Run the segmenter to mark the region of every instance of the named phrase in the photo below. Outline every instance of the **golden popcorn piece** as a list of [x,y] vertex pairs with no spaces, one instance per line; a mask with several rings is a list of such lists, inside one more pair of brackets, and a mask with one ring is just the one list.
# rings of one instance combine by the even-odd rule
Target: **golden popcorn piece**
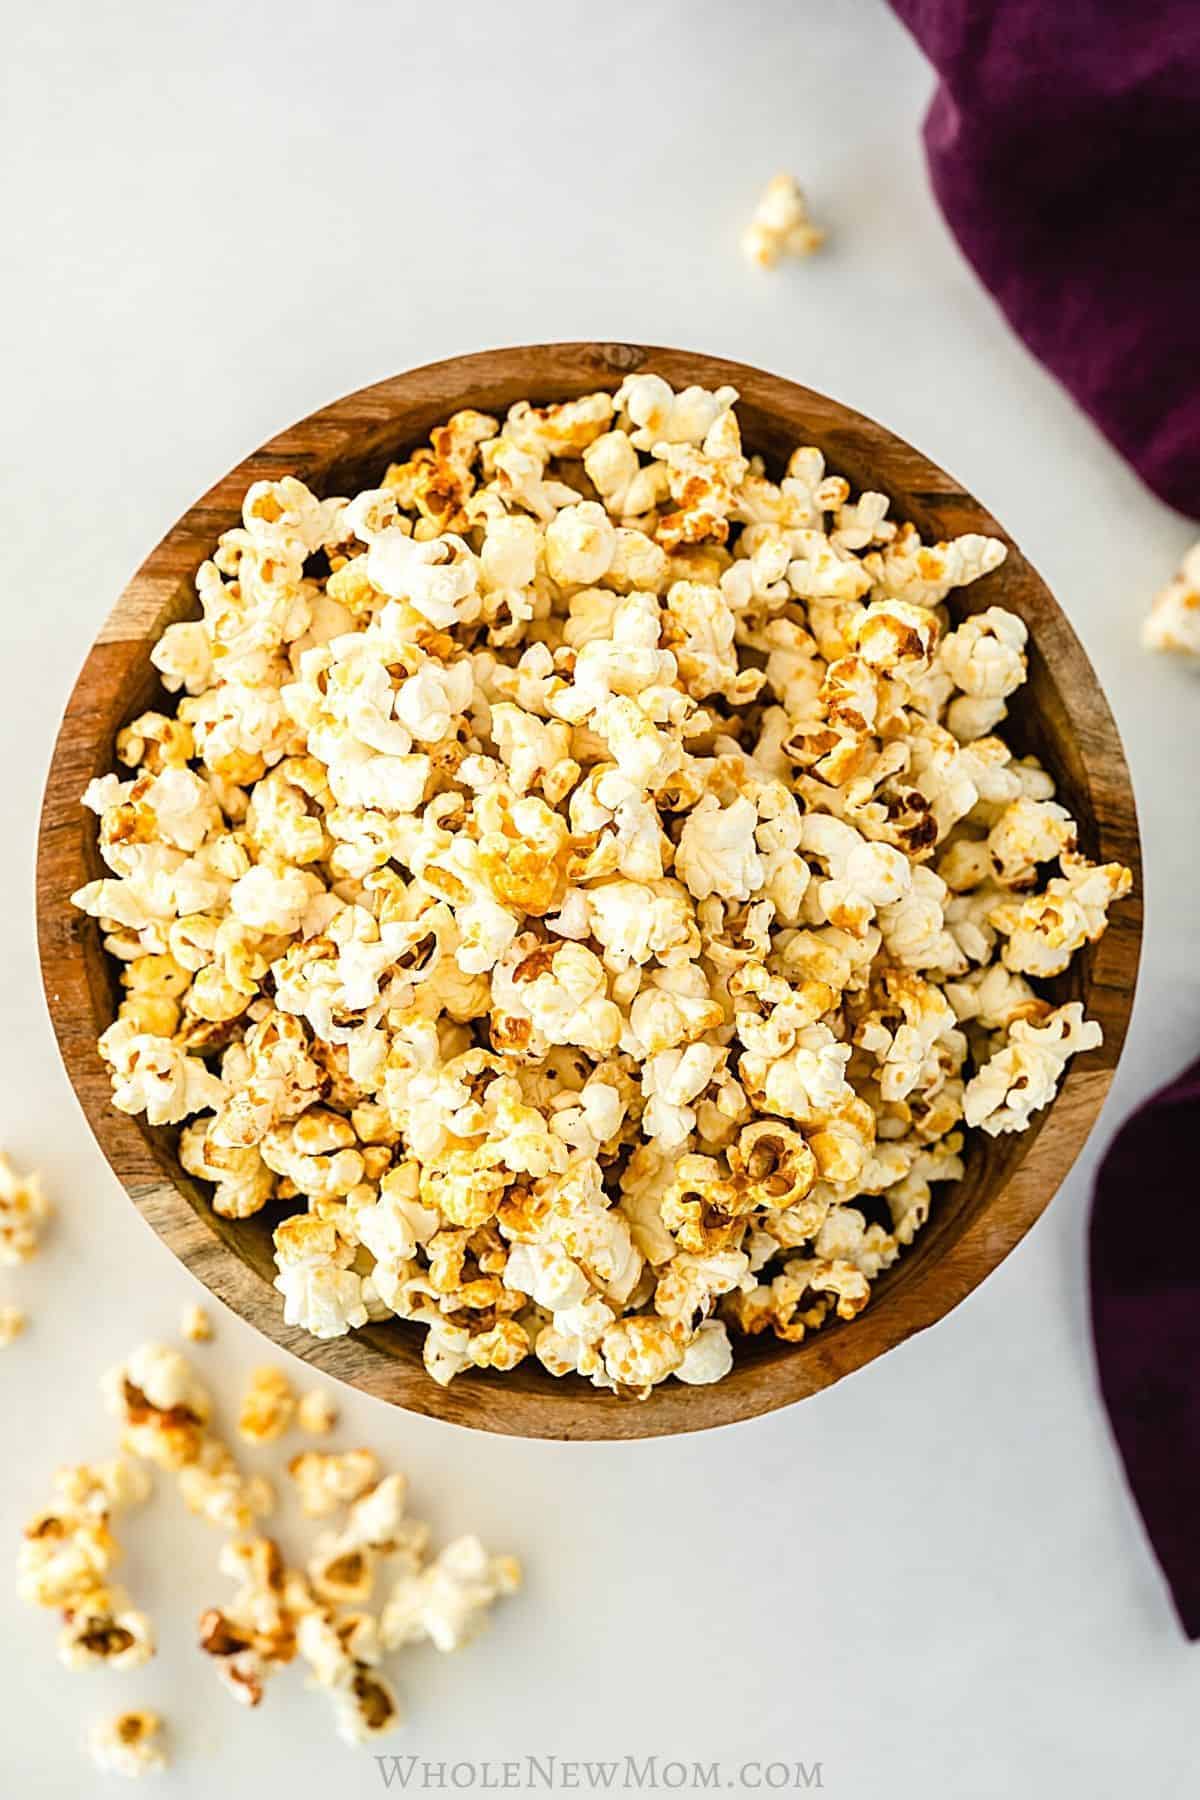
[[25,1331],[28,1321],[28,1317],[24,1310],[12,1305],[0,1305],[0,1348],[9,1346]]
[[[1130,876],[1086,861],[1048,773],[997,735],[1028,670],[1027,628],[1003,603],[1005,544],[977,534],[930,545],[874,491],[857,494],[803,443],[778,471],[742,447],[734,389],[675,391],[654,372],[635,372],[615,393],[451,418],[368,491],[320,500],[295,478],[257,484],[196,578],[200,617],[170,626],[153,655],[176,707],[143,715],[120,734],[116,770],[87,786],[107,873],[75,896],[122,965],[123,1006],[102,1041],[118,1107],[181,1126],[180,1159],[231,1219],[283,1203],[272,1232],[285,1321],[329,1339],[394,1316],[420,1325],[431,1378],[538,1362],[635,1398],[667,1377],[702,1385],[728,1372],[732,1329],[799,1337],[866,1304],[871,1284],[925,1225],[937,1185],[961,1176],[962,1128],[1017,1129],[1054,1095],[1069,1057],[1095,1038],[1039,988],[1103,929]],[[188,1503],[223,1529],[252,1530],[270,1499],[242,1476],[188,1377],[144,1348],[148,1387],[127,1368],[113,1391],[130,1442],[180,1475]],[[386,1553],[340,1528],[322,1548],[305,1605],[359,1604]],[[375,1665],[327,1620],[308,1627],[321,1667],[341,1662],[347,1730],[367,1731],[345,1684]],[[758,250],[812,247],[794,183],[776,183]],[[272,1657],[246,1628],[219,1658],[235,1691],[253,1700]],[[295,1459],[306,1501],[328,1517],[339,1460]],[[996,595],[964,619],[946,604],[956,589],[990,577]],[[272,1434],[295,1400],[263,1390],[251,1435]],[[326,1431],[332,1407],[307,1395],[299,1422]],[[64,1564],[84,1579],[86,1545]]]
[[136,1349],[126,1362],[106,1372],[101,1388],[109,1410],[122,1422],[122,1446],[170,1471],[184,1467],[199,1456],[211,1410],[211,1398],[180,1353],[163,1345],[147,1344]]
[[40,1175],[35,1171],[23,1176],[18,1174],[7,1155],[0,1151],[0,1264],[15,1266],[32,1258],[37,1252],[40,1236],[52,1212],[51,1204],[44,1192]]
[[276,1366],[264,1365],[255,1369],[242,1399],[238,1419],[238,1432],[244,1441],[255,1444],[271,1443],[284,1435],[292,1423],[296,1405],[295,1395],[286,1372]]
[[312,1389],[301,1395],[297,1407],[296,1421],[301,1431],[313,1436],[324,1436],[332,1432],[338,1420],[338,1408],[331,1394],[325,1389]]

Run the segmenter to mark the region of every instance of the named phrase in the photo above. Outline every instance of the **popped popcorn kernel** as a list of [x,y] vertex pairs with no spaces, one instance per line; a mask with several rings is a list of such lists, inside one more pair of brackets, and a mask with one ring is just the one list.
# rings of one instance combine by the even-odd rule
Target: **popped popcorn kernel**
[[168,1761],[163,1739],[163,1725],[160,1715],[149,1709],[128,1710],[94,1725],[88,1733],[88,1748],[94,1763],[104,1772],[118,1774],[127,1778],[136,1778],[165,1769]]
[[51,1205],[43,1189],[40,1175],[35,1171],[23,1176],[18,1174],[7,1155],[0,1151],[0,1264],[15,1266],[30,1259],[36,1254],[41,1233],[51,1214]]
[[28,1321],[27,1315],[23,1309],[12,1305],[0,1305],[0,1348],[9,1346],[25,1331]]
[[210,1341],[214,1335],[210,1316],[204,1308],[197,1303],[193,1303],[184,1308],[180,1323],[180,1331],[186,1342],[201,1343]]
[[296,1421],[301,1431],[309,1435],[324,1436],[333,1431],[338,1419],[338,1408],[331,1394],[321,1388],[308,1391],[301,1396],[297,1406]]
[[805,257],[824,244],[826,233],[810,219],[803,191],[793,176],[785,172],[776,175],[766,185],[742,239],[744,253],[749,260],[765,268],[772,268],[782,256]]
[[241,1403],[238,1420],[238,1433],[247,1443],[271,1443],[283,1435],[291,1425],[296,1405],[295,1396],[289,1378],[283,1370],[267,1365],[255,1369]]

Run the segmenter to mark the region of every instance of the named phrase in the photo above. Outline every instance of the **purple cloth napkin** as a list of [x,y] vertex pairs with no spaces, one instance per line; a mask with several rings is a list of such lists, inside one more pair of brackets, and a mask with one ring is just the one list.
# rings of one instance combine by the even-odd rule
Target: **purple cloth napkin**
[[1200,517],[1200,3],[1196,0],[976,0],[892,0],[893,9],[915,36],[941,77],[924,126],[932,188],[961,247],[1015,329],[1159,496],[1185,513]]
[[[1196,1148],[1200,1143],[1200,1061],[1139,1109],[1123,1126],[1106,1155],[1097,1175],[1091,1227],[1090,1261],[1093,1327],[1102,1390],[1132,1490],[1188,1637],[1200,1637],[1200,1300],[1195,1279],[1193,1246],[1200,1198]],[[1134,1210],[1142,1219],[1138,1230],[1129,1228]]]

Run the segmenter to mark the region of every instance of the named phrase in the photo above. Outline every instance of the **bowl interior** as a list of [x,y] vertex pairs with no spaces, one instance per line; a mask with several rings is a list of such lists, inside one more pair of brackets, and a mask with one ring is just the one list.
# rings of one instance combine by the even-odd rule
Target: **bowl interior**
[[[1141,918],[1129,901],[1116,910],[1109,934],[1047,987],[1057,1001],[1079,997],[1106,1028],[1105,1047],[1074,1064],[1059,1100],[1027,1132],[993,1139],[969,1132],[964,1178],[936,1189],[930,1222],[896,1264],[876,1281],[868,1310],[851,1324],[835,1322],[798,1347],[763,1337],[737,1343],[735,1371],[713,1389],[689,1390],[669,1382],[641,1404],[620,1401],[573,1377],[557,1382],[531,1361],[509,1375],[464,1374],[442,1391],[420,1367],[421,1328],[396,1321],[324,1345],[281,1324],[270,1234],[291,1203],[240,1222],[220,1219],[177,1160],[177,1132],[113,1113],[94,1041],[114,1015],[120,989],[93,922],[72,912],[64,894],[103,871],[91,817],[77,803],[87,779],[112,767],[115,731],[151,705],[172,709],[146,653],[168,622],[197,613],[192,575],[222,530],[237,522],[243,491],[254,480],[291,471],[324,496],[375,485],[387,462],[416,447],[449,412],[466,405],[501,414],[517,398],[545,403],[616,385],[630,366],[658,370],[676,386],[736,384],[744,441],[776,477],[798,442],[816,443],[834,473],[890,496],[894,517],[912,521],[927,540],[975,529],[1006,537],[982,507],[901,440],[822,396],[741,365],[629,346],[545,346],[459,359],[364,390],[287,432],[226,477],[165,539],[134,579],[94,650],[69,706],[52,767],[39,856],[41,934],[47,993],[69,1071],[108,1158],[145,1213],[213,1290],[287,1346],[349,1380],[408,1406],[473,1425],[552,1436],[653,1435],[747,1416],[816,1390],[942,1314],[1004,1256],[1044,1205],[1077,1151],[1107,1088],[1127,1023]],[[1031,626],[1030,674],[1002,731],[1018,754],[1035,753],[1053,772],[1089,855],[1138,863],[1132,794],[1112,721],[1084,654],[1043,583],[1010,541],[1010,556],[1000,570],[950,597],[959,618],[1001,601]],[[989,1212],[1034,1159],[1017,1203],[989,1224]],[[1071,1088],[1078,1089],[1069,1124],[1060,1121]]]

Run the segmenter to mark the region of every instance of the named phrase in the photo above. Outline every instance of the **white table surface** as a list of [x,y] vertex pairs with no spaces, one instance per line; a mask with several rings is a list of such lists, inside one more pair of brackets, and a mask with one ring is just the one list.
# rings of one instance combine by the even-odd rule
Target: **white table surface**
[[[411,1651],[401,1681],[411,1720],[388,1748],[435,1762],[541,1756],[696,1760],[822,1762],[824,1790],[843,1798],[1194,1794],[1198,1657],[1181,1638],[1112,1453],[1090,1363],[1083,1260],[1090,1168],[1121,1116],[1200,1046],[1194,740],[1200,691],[1183,671],[1138,651],[1139,614],[1190,538],[1187,524],[1151,498],[1011,335],[957,253],[928,194],[917,132],[930,77],[906,36],[877,3],[498,7],[214,0],[202,9],[126,0],[114,8],[49,0],[8,14],[4,141],[7,182],[2,762],[4,1035],[0,1045],[0,1140],[43,1169],[60,1211],[42,1258],[0,1284],[34,1319],[0,1364],[6,1438],[0,1536],[10,1546],[58,1463],[106,1452],[112,1435],[95,1393],[98,1372],[144,1337],[169,1337],[198,1286],[136,1216],[90,1137],[55,1052],[35,965],[31,880],[39,791],[59,712],[96,627],[133,567],[193,497],[267,435],[336,395],[438,356],[505,342],[594,336],[693,345],[787,373],[876,415],[951,469],[1004,520],[1060,596],[1107,686],[1134,770],[1148,862],[1148,933],[1138,1013],[1109,1108],[1083,1160],[1042,1223],[983,1288],[939,1327],[802,1407],[717,1434],[612,1447],[509,1442],[439,1425],[345,1391],[343,1441],[374,1444],[444,1533],[471,1527],[528,1562],[528,1586],[461,1658]],[[324,1701],[289,1671],[255,1714],[234,1707],[191,1645],[196,1612],[228,1591],[213,1564],[219,1540],[167,1492],[127,1528],[129,1584],[160,1622],[161,1654],[137,1674],[68,1675],[55,1663],[53,1619],[4,1602],[0,1640],[0,1786],[18,1799],[107,1791],[78,1749],[87,1722],[130,1703],[159,1705],[175,1728],[176,1764],[153,1791],[176,1796],[373,1794],[380,1774],[335,1739]],[[828,253],[771,277],[743,264],[736,239],[763,181],[780,166],[797,171],[832,233]],[[218,1342],[195,1353],[230,1405],[264,1342],[216,1303]],[[1131,1232],[1154,1201],[1131,1195]]]

